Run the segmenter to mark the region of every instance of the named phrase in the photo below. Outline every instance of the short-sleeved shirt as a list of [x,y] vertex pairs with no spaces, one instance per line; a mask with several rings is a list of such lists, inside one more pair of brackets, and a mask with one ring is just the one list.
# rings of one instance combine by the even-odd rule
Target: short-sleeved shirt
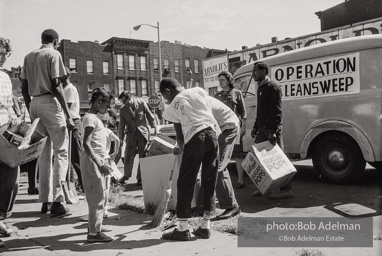
[[28,94],[33,97],[38,96],[45,94],[53,94],[52,80],[56,78],[63,78],[66,74],[65,68],[62,59],[61,54],[50,45],[43,45],[40,49],[35,50],[28,54],[24,59],[24,64],[23,69],[22,78],[28,81]]
[[223,131],[228,129],[232,129],[238,127],[239,123],[239,120],[235,113],[226,105],[222,102],[221,101],[210,96],[207,96],[208,101],[211,107],[213,115],[217,122],[222,132]]
[[0,126],[1,126],[7,123],[9,119],[7,110],[5,110],[13,105],[12,94],[12,86],[11,81],[8,75],[4,72],[0,71]]
[[80,108],[80,104],[78,91],[77,90],[72,83],[69,83],[64,89],[64,95],[67,102],[67,103],[71,103],[69,110],[70,113],[72,118],[75,119],[80,118],[80,113],[79,115]]
[[213,116],[211,108],[207,101],[208,94],[205,90],[196,87],[184,90],[178,94],[176,96],[171,103],[165,110],[163,115],[165,119],[171,122],[176,123],[180,123],[181,125],[184,138],[184,142],[186,143],[198,132],[209,127],[215,130],[217,137],[220,133],[220,129],[218,126],[217,122]]
[[90,136],[91,136],[91,146],[96,154],[103,158],[105,158],[107,154],[106,148],[107,144],[107,139],[106,130],[101,120],[94,114],[86,113],[83,118],[83,126],[85,130],[87,128],[85,127],[90,127],[94,128],[94,129]]

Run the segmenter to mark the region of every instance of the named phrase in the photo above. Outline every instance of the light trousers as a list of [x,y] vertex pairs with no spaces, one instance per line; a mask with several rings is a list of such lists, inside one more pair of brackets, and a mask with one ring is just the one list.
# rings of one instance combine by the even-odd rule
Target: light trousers
[[[64,197],[61,182],[65,180],[68,167],[68,134],[66,126],[66,120],[61,105],[53,94],[47,94],[32,98],[30,108],[30,115],[32,122],[37,118],[41,118],[36,129],[38,131],[47,137],[45,146],[38,161],[39,167],[39,198],[40,202],[64,202]],[[52,158],[54,154],[54,160],[52,165]]]

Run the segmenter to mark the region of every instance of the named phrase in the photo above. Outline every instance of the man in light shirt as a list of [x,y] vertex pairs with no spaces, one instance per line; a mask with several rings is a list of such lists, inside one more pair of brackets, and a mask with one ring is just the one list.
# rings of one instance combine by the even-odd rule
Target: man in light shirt
[[80,103],[79,96],[78,92],[76,88],[70,81],[70,77],[71,73],[69,68],[65,67],[67,75],[62,81],[62,83],[64,90],[64,94],[67,104],[69,108],[69,112],[72,118],[75,127],[72,132],[71,157],[71,162],[74,169],[77,175],[79,184],[83,192],[83,186],[81,173],[80,168],[80,153],[82,149],[82,138],[83,128],[81,120],[80,111]]

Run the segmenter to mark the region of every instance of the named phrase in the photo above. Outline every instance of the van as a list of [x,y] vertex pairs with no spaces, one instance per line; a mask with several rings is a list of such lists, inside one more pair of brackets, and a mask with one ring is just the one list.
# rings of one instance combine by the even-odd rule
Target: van
[[[358,180],[365,171],[366,162],[377,168],[382,168],[382,113],[381,109],[382,101],[382,35],[371,35],[339,40],[295,50],[262,59],[270,66],[269,77],[280,85],[283,93],[282,101],[283,117],[283,137],[286,154],[292,159],[303,159],[312,158],[315,171],[323,178],[332,183],[350,183]],[[256,116],[256,95],[258,84],[253,80],[252,73],[254,61],[236,70],[234,76],[236,87],[243,92],[247,111],[246,133],[243,139],[244,151],[248,152],[253,142],[251,132]]]

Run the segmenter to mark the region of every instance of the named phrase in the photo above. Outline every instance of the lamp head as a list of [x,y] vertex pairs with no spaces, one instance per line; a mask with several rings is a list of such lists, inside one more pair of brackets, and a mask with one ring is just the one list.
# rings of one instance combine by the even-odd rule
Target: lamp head
[[141,25],[136,25],[138,26],[134,26],[133,28],[136,32],[137,31],[140,29]]

